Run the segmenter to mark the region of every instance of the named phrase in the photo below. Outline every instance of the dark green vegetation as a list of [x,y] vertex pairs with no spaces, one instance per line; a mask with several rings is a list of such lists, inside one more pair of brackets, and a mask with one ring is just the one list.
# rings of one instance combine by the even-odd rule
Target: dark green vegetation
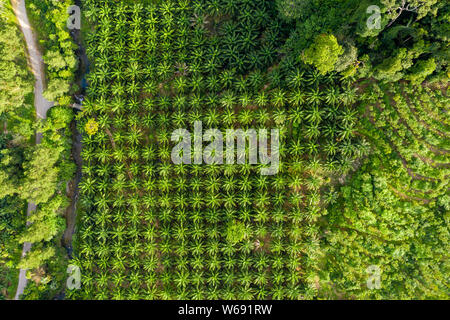
[[37,129],[44,135],[40,145],[34,147],[28,161],[24,167],[27,178],[23,187],[27,200],[32,201],[38,205],[37,210],[27,219],[31,224],[21,236],[19,242],[32,242],[32,251],[19,263],[18,267],[29,269],[28,276],[31,280],[24,293],[23,299],[50,299],[61,293],[65,288],[67,261],[66,251],[61,245],[61,238],[66,226],[64,217],[65,211],[69,204],[69,199],[66,194],[67,184],[74,176],[76,168],[72,158],[72,134],[71,124],[74,119],[74,112],[71,108],[72,94],[78,90],[77,85],[73,83],[77,66],[76,47],[66,26],[68,17],[67,9],[74,1],[34,0],[26,2],[28,14],[41,46],[46,72],[46,88],[44,95],[49,101],[53,101],[57,105],[48,111],[47,118]]
[[[276,54],[282,43],[287,26],[276,18],[277,12],[274,4],[268,1],[239,3],[232,1],[225,11],[200,3],[196,6],[186,1],[169,2],[156,6],[85,2],[86,15],[97,22],[95,31],[88,34],[88,56],[95,66],[89,76],[89,96],[84,105],[84,122],[95,116],[100,127],[97,134],[83,137],[84,177],[81,185],[83,213],[80,218],[78,237],[78,264],[82,267],[83,289],[73,293],[75,298],[160,298],[297,299],[314,296],[314,272],[306,273],[305,266],[316,266],[319,250],[317,222],[323,214],[321,196],[326,192],[332,197],[333,191],[323,187],[332,175],[345,173],[366,145],[353,134],[357,111],[350,107],[356,97],[355,91],[340,81],[337,75],[322,76],[312,68],[292,59],[282,59]],[[201,120],[210,128],[279,128],[281,132],[281,170],[277,176],[261,176],[257,165],[174,165],[170,159],[172,131],[181,127],[191,130],[195,120]]]
[[1,128],[2,132],[11,131],[17,132],[25,140],[29,139],[33,134],[33,78],[27,67],[27,63],[21,31],[17,28],[14,14],[8,2],[2,1],[2,8],[0,12],[0,67],[2,71],[0,74],[0,114]]
[[[448,277],[450,269],[448,256],[449,240],[449,218],[450,200],[448,192],[450,160],[448,110],[449,100],[439,89],[416,87],[402,85],[383,86],[378,92],[372,88],[361,105],[361,113],[366,114],[358,131],[370,141],[378,152],[372,154],[345,187],[341,187],[341,195],[336,206],[331,207],[324,245],[328,250],[326,272],[322,278],[330,280],[324,292],[342,290],[349,297],[394,299],[423,298],[447,299]],[[378,265],[383,270],[381,290],[367,291],[363,286],[367,275],[365,271],[368,265]]]
[[62,106],[56,106],[49,110],[47,119],[42,129],[43,137],[41,144],[34,146],[24,165],[24,172],[25,180],[22,187],[26,192],[24,196],[27,200],[37,204],[37,210],[28,217],[30,224],[20,237],[19,242],[32,242],[32,251],[17,265],[21,268],[32,270],[30,276],[33,280],[27,288],[24,299],[50,298],[63,289],[65,277],[66,263],[64,256],[65,250],[60,246],[62,234],[65,228],[64,211],[69,204],[69,200],[66,194],[66,185],[73,177],[75,173],[75,167],[71,155],[72,134],[70,124],[74,117],[72,109]]
[[[284,20],[296,22],[296,28],[291,34],[285,48],[289,53],[299,54],[312,45],[316,37],[325,34],[333,34],[344,49],[344,53],[335,66],[335,70],[344,74],[367,78],[372,77],[383,82],[390,82],[405,78],[419,84],[426,78],[430,81],[448,81],[447,68],[450,59],[449,48],[449,6],[445,1],[431,0],[389,0],[371,1],[349,0],[344,1],[328,0],[276,0],[280,10],[280,15]],[[367,12],[368,7],[376,4],[380,10],[379,19],[379,25],[374,28],[368,28],[367,22],[372,16],[376,21],[376,11]]]
[[32,0],[26,2],[28,15],[37,33],[42,49],[46,69],[47,85],[44,95],[48,100],[64,106],[69,106],[71,102],[71,95],[78,90],[77,86],[73,84],[78,62],[75,53],[76,46],[73,42],[67,26],[68,15],[67,10],[70,5],[74,4],[74,0],[66,0],[62,1],[52,0]]
[[[72,178],[75,169],[71,159],[71,133],[68,125],[73,118],[72,110],[65,107],[55,107],[49,110],[49,119],[39,128],[43,135],[42,143],[38,145],[27,144],[17,145],[12,138],[11,134],[2,135],[2,149],[0,159],[0,166],[2,174],[1,204],[2,220],[2,238],[11,233],[11,244],[5,243],[9,249],[16,248],[26,242],[32,243],[32,250],[19,262],[15,259],[8,264],[9,268],[17,267],[31,270],[30,275],[37,284],[43,283],[42,290],[48,290],[47,284],[54,280],[52,291],[57,289],[64,279],[64,266],[61,260],[55,260],[55,254],[61,249],[59,243],[65,224],[63,213],[68,204],[68,200],[65,195],[66,183]],[[28,219],[29,225],[26,229],[24,223],[26,216],[26,202],[31,202],[37,204],[37,210],[30,215]],[[46,269],[55,261],[59,261],[56,266]],[[53,278],[45,273],[53,273],[58,280]],[[50,268],[58,268],[58,273],[53,272]],[[5,258],[13,258],[6,254]],[[52,262],[48,261],[52,257]]]

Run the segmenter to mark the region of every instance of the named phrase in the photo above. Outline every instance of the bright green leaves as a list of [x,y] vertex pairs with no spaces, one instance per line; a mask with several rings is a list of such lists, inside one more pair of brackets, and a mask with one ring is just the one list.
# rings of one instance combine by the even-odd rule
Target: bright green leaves
[[247,238],[249,237],[248,232],[246,226],[243,222],[238,221],[234,221],[228,225],[228,227],[226,231],[226,237],[229,242],[233,244],[236,244],[242,241]]
[[327,74],[335,69],[335,65],[339,58],[344,52],[343,48],[339,45],[335,36],[333,35],[322,34],[322,35],[316,37],[313,44],[309,48],[304,51],[302,55],[302,59],[305,63],[314,65],[320,72],[322,74]]

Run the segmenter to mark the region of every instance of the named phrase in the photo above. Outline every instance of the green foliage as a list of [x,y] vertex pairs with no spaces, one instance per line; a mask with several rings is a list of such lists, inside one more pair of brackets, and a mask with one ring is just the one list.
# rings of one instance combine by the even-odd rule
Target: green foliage
[[412,58],[408,56],[408,51],[404,47],[398,51],[396,55],[392,57],[387,59],[381,64],[377,66],[377,78],[381,80],[397,81],[401,79],[403,75],[402,71],[407,68],[412,64]]
[[19,190],[21,179],[23,176],[23,171],[22,167],[23,159],[23,149],[19,147],[12,148],[5,148],[0,151],[0,198],[7,196],[16,194]]
[[43,265],[44,262],[51,258],[55,255],[55,249],[51,247],[46,247],[48,248],[32,248],[32,250],[19,262],[18,267],[22,269],[33,269]]
[[51,79],[48,84],[46,91],[44,92],[44,96],[47,100],[52,101],[57,101],[58,98],[61,97],[68,92],[70,88],[70,84],[65,80],[56,78],[57,79]]
[[58,186],[58,169],[56,165],[61,153],[62,149],[50,149],[46,146],[41,144],[36,146],[30,156],[24,164],[24,172],[25,178],[21,187],[20,193],[22,197],[38,205],[38,204],[47,202],[53,195],[56,191]]
[[[76,68],[76,60],[73,59],[73,57],[65,57],[58,51],[47,51],[45,56],[44,57],[44,61],[49,69],[49,70],[54,71],[58,71],[62,69],[64,69],[68,67],[72,69]],[[64,59],[70,59],[70,61],[69,62]]]
[[[14,268],[18,261],[21,253],[21,248],[17,240],[18,237],[25,227],[25,216],[24,211],[26,203],[17,196],[5,196],[5,193],[10,194],[12,190],[16,187],[13,172],[14,168],[10,167],[11,161],[5,161],[5,157],[22,158],[21,151],[17,148],[12,149],[16,154],[12,155],[7,148],[9,143],[11,143],[11,137],[0,133],[0,175],[10,175],[7,180],[0,183],[2,196],[0,196],[0,290],[0,299],[10,298],[14,292],[12,292],[17,276],[16,268]],[[4,168],[5,164],[8,164],[9,168]]]
[[[448,260],[449,231],[447,227],[449,222],[448,212],[442,206],[425,205],[401,199],[392,186],[393,169],[402,165],[394,162],[392,167],[381,171],[379,162],[372,157],[367,163],[343,190],[339,204],[329,209],[331,222],[326,240],[329,258],[326,269],[329,273],[329,283],[325,281],[323,294],[327,295],[330,285],[348,297],[360,299],[446,299]],[[366,270],[371,264],[381,268],[381,290],[370,290],[366,285],[368,278]]]
[[[438,0],[406,0],[408,1],[396,0],[393,1],[389,0],[380,0],[383,6],[385,11],[388,12],[391,18],[395,19],[398,15],[408,11],[408,9],[413,10],[414,8],[414,12],[417,12],[417,19],[421,19],[430,14],[436,15],[438,9],[436,5],[438,2]],[[398,8],[402,8],[404,10],[399,10]]]
[[[437,133],[441,130],[448,132],[450,123],[444,119],[448,109],[448,99],[441,91],[417,86],[384,85],[378,98],[377,87],[368,87],[366,101],[362,106],[367,116],[361,122],[359,131],[372,142],[375,152],[354,175],[346,186],[341,188],[341,195],[337,202],[328,209],[328,224],[325,228],[327,236],[323,243],[328,253],[327,265],[321,276],[324,296],[344,295],[350,298],[367,299],[446,299],[448,283],[448,249],[449,242],[448,179],[449,169],[442,163],[449,163],[449,156],[440,152],[450,144],[448,138]],[[366,284],[368,277],[366,270],[371,264],[381,268],[381,289],[371,291]]]
[[[287,15],[293,18],[288,20],[292,23],[290,35],[285,45],[285,50],[290,54],[297,56],[311,45],[316,37],[322,34],[329,34],[333,33],[339,41],[343,40],[351,42],[354,40],[354,36],[345,27],[351,23],[351,19],[352,13],[357,9],[361,2],[360,1],[314,0],[305,1],[301,0],[279,0],[280,8],[282,3],[288,4],[287,9],[280,12],[283,17],[283,12],[290,13]],[[294,8],[298,8],[298,10],[289,10],[289,3],[295,3]]]
[[[42,261],[41,266],[36,269],[27,272],[27,276],[31,278],[20,299],[23,300],[48,300],[55,299],[62,291],[66,289],[67,273],[67,264],[66,251],[63,247],[54,246],[55,250],[55,254],[48,259]],[[45,268],[41,267],[45,265]]]
[[354,45],[347,43],[346,42],[343,46],[344,51],[342,55],[340,56],[335,64],[335,68],[336,72],[343,72],[347,71],[347,72],[352,69],[354,69],[357,62],[358,57],[358,53],[357,49]]
[[330,72],[335,70],[335,66],[340,56],[344,53],[344,49],[338,44],[337,39],[332,35],[328,35],[324,34],[315,38],[314,43],[307,49],[303,52],[302,56],[302,60],[306,63],[314,65],[320,72],[322,74],[326,74]]
[[[88,45],[86,49],[92,68],[87,78],[89,85],[78,125],[83,134],[83,177],[80,183],[80,213],[74,252],[83,277],[82,289],[69,293],[73,299],[300,299],[317,297],[315,287],[322,250],[319,245],[318,223],[326,212],[322,208],[336,197],[328,185],[331,180],[348,172],[355,159],[368,153],[365,141],[355,135],[357,92],[333,72],[323,75],[316,69],[290,57],[275,54],[281,50],[288,28],[278,16],[274,1],[229,1],[225,3],[170,1],[153,4],[84,1],[85,13],[96,31],[86,34]],[[171,160],[171,133],[180,127],[193,131],[194,122],[202,119],[205,128],[216,128],[224,133],[231,128],[279,128],[281,168],[276,176],[260,176],[260,165],[174,165]],[[98,128],[94,135],[89,134],[92,127]]]
[[48,111],[47,116],[48,117],[46,125],[52,130],[59,130],[64,128],[68,128],[71,122],[73,121],[74,117],[74,112],[72,108],[65,107],[59,106],[55,106]]
[[[355,48],[346,48],[345,54],[335,66],[345,76],[355,76],[361,79],[372,77],[385,82],[395,82],[401,79],[410,80],[416,82],[425,81],[448,81],[447,71],[449,58],[448,25],[449,6],[445,2],[433,0],[393,1],[321,1],[279,0],[278,5],[280,14],[290,21],[295,21],[296,29],[290,35],[285,47],[286,52],[295,56],[300,55],[319,34],[332,34],[342,43],[346,42],[354,44]],[[379,11],[367,11],[369,7],[374,5],[378,7]],[[368,22],[379,18],[379,27]],[[431,59],[433,59],[436,66],[432,73]],[[324,69],[331,69],[331,63],[323,62],[329,67]],[[360,54],[359,60],[355,53]]]
[[[53,254],[54,248],[42,249],[42,243],[54,245],[52,241],[64,228],[64,222],[61,211],[68,205],[67,200],[61,193],[65,191],[65,182],[72,178],[75,171],[74,165],[70,160],[71,149],[69,124],[73,118],[73,109],[56,107],[49,112],[49,120],[45,123],[36,122],[34,109],[32,103],[33,78],[28,70],[24,44],[9,2],[3,6],[0,15],[0,66],[2,70],[0,77],[0,115],[1,123],[0,146],[0,228],[2,235],[0,253],[0,271],[1,297],[5,294],[9,297],[13,296],[19,266],[36,268]],[[45,58],[48,65],[49,76],[52,88],[60,91],[53,97],[66,95],[73,77],[73,70],[77,66],[72,43],[68,32],[61,29],[56,36],[51,34],[52,47],[59,50],[49,50]],[[38,249],[20,262],[21,249],[20,242],[30,241]],[[58,21],[61,28],[65,28],[67,13],[65,3],[47,2],[53,6],[58,6],[62,15],[51,23]],[[30,216],[30,227],[25,229],[26,215],[25,200],[38,204],[37,211]],[[43,133],[42,144],[36,147],[30,145],[34,140],[34,133],[36,129]],[[55,20],[57,11],[53,10],[52,15]],[[44,43],[50,46],[49,42]]]
[[1,1],[0,20],[0,119],[1,126],[0,133],[0,300],[9,299],[13,297],[18,274],[16,266],[20,258],[21,248],[18,242],[18,237],[25,227],[25,203],[17,194],[23,175],[22,163],[24,159],[25,148],[29,139],[33,133],[33,122],[34,112],[32,104],[33,94],[33,79],[27,67],[27,59],[25,53],[23,40],[12,10],[9,1]]
[[[142,1],[84,0],[83,13],[91,26],[85,30],[86,51],[91,64],[83,112],[77,117],[79,130],[83,133],[83,176],[80,186],[79,218],[73,262],[82,268],[82,289],[66,293],[72,299],[296,299],[339,298],[376,299],[447,298],[448,279],[449,140],[448,101],[445,83],[429,89],[430,82],[447,80],[448,52],[448,7],[437,1],[380,1],[382,22],[379,30],[367,30],[367,1],[303,0],[253,1],[244,0],[210,1]],[[1,153],[0,192],[8,205],[21,198],[38,202],[38,208],[29,218],[30,225],[22,232],[10,235],[5,264],[16,265],[14,242],[32,241],[34,249],[19,265],[33,269],[28,273],[34,280],[25,293],[24,299],[50,298],[53,291],[61,288],[65,275],[63,257],[55,248],[64,227],[62,213],[68,202],[62,194],[75,169],[71,161],[69,124],[73,118],[72,109],[57,107],[50,110],[47,122],[36,126],[45,134],[41,147],[20,149],[7,138],[8,150]],[[216,128],[223,132],[231,128],[279,128],[281,168],[276,176],[260,176],[261,165],[174,165],[171,161],[171,133],[180,127],[193,131],[194,122],[202,120],[205,128]],[[46,52],[44,58],[49,76],[47,97],[66,105],[70,103],[70,85],[76,63],[69,34],[65,29],[67,1],[36,1],[31,4],[35,24],[39,15],[47,17],[39,23]],[[381,290],[368,290],[366,269],[373,264],[382,269]],[[407,80],[417,85],[413,87],[398,80]],[[11,225],[2,223],[3,230],[11,230]]]
[[26,242],[35,243],[43,241],[50,241],[59,231],[64,229],[64,221],[61,210],[69,205],[67,197],[57,196],[39,207],[37,211],[32,213],[27,220],[31,225],[27,227],[26,231],[19,236],[19,242],[22,243]]
[[[14,253],[13,248],[19,252],[18,243],[29,242],[36,244],[44,242],[50,243],[64,228],[63,209],[68,206],[68,199],[64,196],[57,194],[65,190],[65,183],[72,178],[75,172],[75,166],[70,159],[70,153],[71,149],[69,124],[73,118],[73,110],[62,107],[54,107],[49,113],[49,120],[43,127],[43,133],[42,143],[36,146],[15,146],[11,138],[3,134],[0,146],[0,173],[1,185],[0,192],[2,211],[9,215],[10,223],[14,221],[23,221],[21,226],[15,225],[17,233],[5,243],[9,251]],[[32,254],[19,265],[38,267],[38,263],[42,262],[49,257],[49,250]],[[20,198],[38,205],[36,212],[32,213],[28,220],[30,224],[25,230],[25,215],[23,203]],[[8,267],[15,271],[20,256],[18,252],[16,258],[6,255]],[[4,268],[2,262],[0,269]]]
[[226,236],[227,239],[230,243],[235,244],[240,242],[247,238],[248,238],[247,229],[244,223],[240,221],[234,221],[229,224],[229,225],[227,229]]

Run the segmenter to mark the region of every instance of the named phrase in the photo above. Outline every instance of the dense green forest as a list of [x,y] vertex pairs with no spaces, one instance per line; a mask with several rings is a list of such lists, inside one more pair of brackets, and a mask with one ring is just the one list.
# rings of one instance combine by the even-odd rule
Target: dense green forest
[[[27,1],[28,13],[40,43],[46,71],[46,98],[56,103],[45,121],[36,121],[33,106],[33,77],[27,66],[26,48],[7,0],[0,21],[0,68],[9,72],[0,73],[0,118],[3,124],[0,139],[0,297],[12,298],[19,268],[28,269],[29,282],[22,299],[240,299],[448,299],[449,275],[449,226],[450,124],[448,119],[449,5],[437,0],[342,1],[330,0],[149,0],[142,1],[86,0],[75,3],[81,6],[82,28],[76,33],[66,28],[73,1]],[[229,129],[256,130],[255,141],[269,140],[270,152],[249,142],[244,149],[259,155],[259,163],[234,150],[225,161],[207,162],[206,157],[173,152],[180,140],[173,134],[181,128],[188,133],[188,142],[218,157],[217,136],[228,137]],[[72,150],[77,129],[82,136],[82,163],[73,251],[68,254],[61,245],[69,199],[65,185],[76,176]],[[80,268],[81,288],[72,290],[66,288],[68,264]],[[265,158],[280,159],[275,174],[264,175],[269,165]],[[79,114],[71,108],[81,91],[85,94]],[[214,132],[215,138],[203,134],[199,145],[196,133],[200,121],[204,132]],[[21,244],[32,242],[32,251],[20,259]],[[26,217],[26,202],[38,204],[37,211]],[[82,70],[80,40],[90,65]],[[379,272],[379,285],[370,286],[373,270]],[[34,145],[34,132],[43,133],[42,144]],[[86,89],[80,87],[80,73],[85,73]],[[182,156],[188,163],[175,163],[174,155]],[[273,129],[277,129],[279,144],[275,144]]]

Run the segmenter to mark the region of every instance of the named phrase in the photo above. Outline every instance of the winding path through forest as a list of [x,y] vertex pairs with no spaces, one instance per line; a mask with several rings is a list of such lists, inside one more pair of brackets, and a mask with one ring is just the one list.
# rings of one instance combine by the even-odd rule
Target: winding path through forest
[[[34,103],[36,111],[37,117],[45,120],[47,112],[53,105],[53,103],[46,100],[43,95],[45,78],[43,58],[38,46],[37,41],[30,24],[26,11],[25,0],[11,0],[12,6],[25,39],[28,53],[28,62],[35,78],[34,95],[35,99]],[[17,289],[15,296],[15,300],[19,300],[21,294],[23,293],[27,283],[26,270],[20,269],[19,278]],[[23,258],[31,248],[31,243],[24,243],[22,254]],[[36,210],[36,205],[30,202],[28,205],[27,215]],[[38,133],[36,135],[36,144],[40,143],[42,138],[42,134]]]

